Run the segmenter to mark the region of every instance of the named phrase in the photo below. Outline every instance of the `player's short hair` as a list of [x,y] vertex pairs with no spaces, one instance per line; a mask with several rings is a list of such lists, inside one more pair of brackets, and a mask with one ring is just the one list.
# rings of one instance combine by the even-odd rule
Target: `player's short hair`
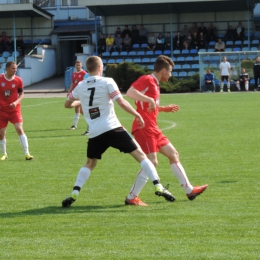
[[6,63],[6,68],[9,68],[10,67],[14,64],[16,64],[14,61],[10,61]]
[[78,63],[82,64],[83,63],[79,60],[76,60],[75,63],[75,65]]
[[174,67],[174,63],[170,57],[163,55],[159,55],[161,56],[158,56],[154,64],[154,71],[156,72],[160,72],[163,68],[164,70],[164,68],[168,70],[170,65],[171,66]]
[[91,73],[92,72],[96,71],[99,65],[100,66],[102,63],[101,59],[97,56],[90,56],[88,59],[87,57],[86,64],[87,71]]

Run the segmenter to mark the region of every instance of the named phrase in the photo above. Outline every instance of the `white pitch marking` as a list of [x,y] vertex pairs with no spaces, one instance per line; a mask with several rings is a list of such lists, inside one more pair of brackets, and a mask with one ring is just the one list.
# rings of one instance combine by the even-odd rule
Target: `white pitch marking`
[[54,101],[56,102],[52,102],[40,103],[32,105],[22,105],[22,108],[27,107],[39,106],[47,104],[58,103],[61,101]]

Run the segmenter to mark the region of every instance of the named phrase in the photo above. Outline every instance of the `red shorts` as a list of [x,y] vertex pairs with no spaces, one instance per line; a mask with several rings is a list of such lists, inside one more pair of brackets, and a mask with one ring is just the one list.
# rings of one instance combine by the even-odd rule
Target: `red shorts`
[[1,111],[0,114],[0,129],[2,128],[6,128],[8,124],[8,122],[11,122],[12,124],[24,122],[23,121],[22,115],[20,109],[18,110],[14,109],[16,110],[10,111]]
[[166,136],[163,135],[161,131],[155,131],[151,133],[148,132],[142,129],[136,130],[133,134],[136,140],[146,155],[147,154],[157,152],[158,152],[160,148],[170,143]]

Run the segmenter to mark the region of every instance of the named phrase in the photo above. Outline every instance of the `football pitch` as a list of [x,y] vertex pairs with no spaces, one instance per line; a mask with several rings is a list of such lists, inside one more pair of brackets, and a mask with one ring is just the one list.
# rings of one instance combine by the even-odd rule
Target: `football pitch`
[[[154,195],[154,188],[149,180],[139,196],[149,207],[124,206],[124,201],[139,170],[139,165],[129,156],[111,148],[105,153],[83,188],[77,201],[69,208],[61,208],[61,201],[70,195],[79,169],[85,164],[87,136],[80,136],[86,129],[86,123],[81,115],[77,130],[70,130],[75,110],[64,109],[64,98],[25,98],[22,103],[25,131],[29,141],[30,151],[35,159],[26,162],[20,143],[12,125],[8,125],[7,142],[8,161],[0,161],[1,196],[0,201],[0,259],[22,260],[41,259],[74,259],[128,259],[132,260],[139,259],[199,259],[260,259],[260,209],[259,205],[260,197],[259,179],[260,167],[260,93],[218,93],[161,95],[161,105],[177,104],[181,107],[178,113],[160,113],[158,123],[180,154],[180,160],[185,169],[190,181],[194,185],[209,184],[208,189],[193,201],[189,201],[172,172],[166,158],[159,155],[159,164],[157,168],[163,185],[169,184],[169,191],[176,197],[176,201],[172,203]],[[117,114],[123,126],[130,131],[133,117],[116,106]]]

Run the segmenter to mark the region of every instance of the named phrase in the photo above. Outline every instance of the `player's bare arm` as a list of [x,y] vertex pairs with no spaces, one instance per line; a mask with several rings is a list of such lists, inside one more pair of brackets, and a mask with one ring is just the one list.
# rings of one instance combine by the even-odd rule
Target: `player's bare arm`
[[159,112],[171,112],[173,113],[178,111],[179,110],[179,106],[174,104],[169,104],[171,105],[163,106],[159,106],[158,108]]
[[149,103],[149,109],[147,110],[151,111],[155,110],[156,106],[156,104],[154,100],[154,99],[151,98],[143,94],[140,91],[136,90],[132,85],[128,90],[126,94],[129,97],[135,100],[141,101]]
[[20,94],[19,92],[19,96],[18,98],[14,103],[13,101],[10,105],[10,108],[15,108],[22,100],[24,96],[24,94],[22,91]]
[[145,124],[144,125],[144,121],[140,114],[131,106],[129,102],[122,97],[118,97],[116,100],[119,106],[124,110],[130,114],[132,114],[137,120],[140,128],[143,128]]

